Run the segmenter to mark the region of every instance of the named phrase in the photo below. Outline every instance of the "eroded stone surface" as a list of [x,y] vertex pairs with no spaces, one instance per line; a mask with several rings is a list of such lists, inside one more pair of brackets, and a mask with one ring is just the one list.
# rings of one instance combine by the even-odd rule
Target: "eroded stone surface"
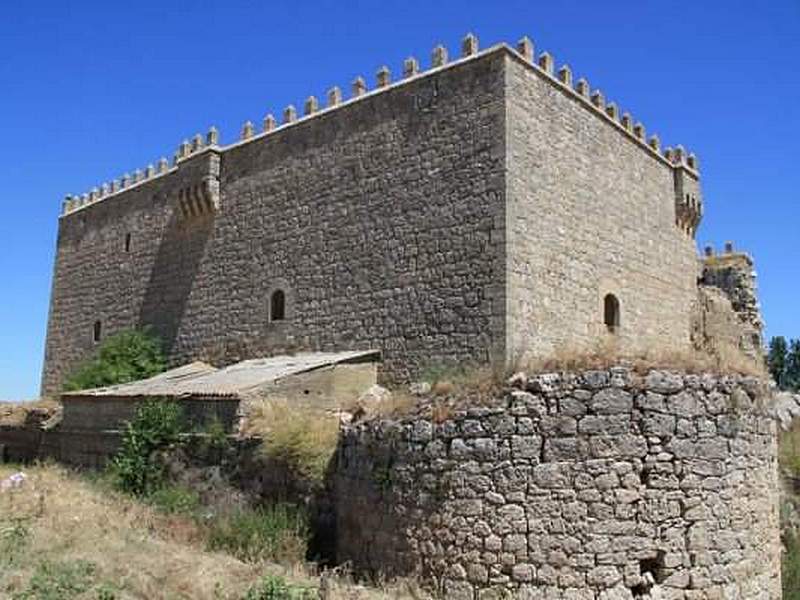
[[[380,421],[358,424],[345,429],[335,476],[339,540],[337,559],[351,562],[359,570],[417,575],[447,591],[447,597],[468,599],[512,597],[534,599],[632,600],[636,599],[707,600],[714,598],[778,600],[781,596],[775,422],[763,405],[754,381],[739,377],[694,376],[675,372],[652,372],[644,379],[597,371],[579,376],[517,377],[530,391],[510,390],[497,399],[497,407],[468,410],[436,423],[417,414],[390,425]],[[572,419],[576,427],[558,426],[560,416]],[[398,431],[397,436],[384,436],[387,429]]]

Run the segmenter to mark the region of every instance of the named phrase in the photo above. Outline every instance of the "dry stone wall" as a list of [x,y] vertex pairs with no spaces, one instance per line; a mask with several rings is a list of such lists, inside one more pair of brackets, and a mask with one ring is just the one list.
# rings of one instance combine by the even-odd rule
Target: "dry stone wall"
[[[732,244],[727,242],[724,253],[715,255],[712,247],[706,248],[702,265],[701,290],[705,289],[718,290],[729,300],[731,309],[735,315],[736,326],[723,328],[736,338],[736,345],[749,355],[763,357],[763,330],[764,326],[757,295],[756,276],[753,259],[748,254],[734,251]],[[721,327],[711,333],[712,338],[725,336]]]
[[755,379],[654,371],[644,376],[616,369],[515,379],[516,388],[506,390],[491,406],[467,408],[443,419],[417,414],[397,420],[376,420],[350,426],[344,433],[335,473],[338,561],[350,561],[361,572],[418,575],[450,599],[518,598],[544,600],[720,599],[773,600],[781,598],[775,423],[762,405],[765,388]]

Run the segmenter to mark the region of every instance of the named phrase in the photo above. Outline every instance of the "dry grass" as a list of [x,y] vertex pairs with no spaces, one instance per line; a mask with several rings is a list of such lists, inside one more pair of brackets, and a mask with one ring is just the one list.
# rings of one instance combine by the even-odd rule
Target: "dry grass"
[[651,351],[644,353],[627,353],[620,350],[614,337],[607,336],[599,341],[593,349],[578,348],[567,345],[559,347],[550,357],[543,359],[514,358],[507,364],[448,366],[433,366],[424,371],[421,379],[431,384],[430,391],[424,398],[413,396],[404,388],[392,389],[392,399],[367,412],[367,416],[402,417],[413,413],[424,414],[437,422],[445,421],[457,410],[466,406],[490,406],[498,401],[513,374],[521,372],[531,375],[539,373],[574,372],[623,366],[643,375],[654,369],[677,370],[693,373],[738,374],[768,379],[766,365],[747,356],[737,348],[720,349],[711,354],[694,350],[678,351]]
[[259,436],[263,441],[263,453],[269,458],[283,462],[292,467],[293,471],[303,477],[315,482],[322,483],[329,463],[337,447],[339,430],[339,420],[336,415],[324,411],[294,406],[285,399],[275,398],[265,398],[251,401],[248,406],[248,414],[243,431],[244,435]]
[[[13,598],[31,586],[32,578],[43,563],[54,565],[91,565],[88,588],[74,595],[53,595],[45,597],[92,599],[103,597],[119,599],[139,598],[160,599],[233,600],[242,598],[249,587],[266,575],[280,576],[295,585],[317,588],[321,579],[307,565],[283,566],[267,563],[245,563],[223,553],[208,552],[198,525],[189,518],[165,515],[129,497],[112,492],[58,466],[39,465],[23,468],[28,478],[21,488],[0,493],[0,598]],[[335,573],[323,577],[327,600],[376,600],[384,598],[421,598],[407,582],[378,588],[354,585],[346,573]],[[9,465],[0,465],[0,481],[16,470]],[[113,595],[101,596],[100,590],[110,590]]]
[[[31,576],[41,561],[66,562],[87,561],[94,565],[96,583],[108,582],[121,590],[117,597],[178,598],[214,598],[215,588],[226,590],[224,597],[238,598],[260,574],[258,567],[245,564],[225,555],[203,552],[196,526],[190,520],[163,515],[127,497],[97,488],[59,467],[49,465],[25,468],[28,479],[22,488],[0,494],[0,529],[19,522],[29,533],[14,546],[15,559],[12,567],[0,570],[0,593],[10,596],[25,589]],[[0,467],[0,477],[4,478],[12,472],[9,467]]]
[[712,354],[696,350],[651,350],[644,352],[626,352],[621,350],[613,338],[605,337],[592,349],[577,348],[566,345],[557,348],[553,356],[545,359],[521,361],[514,369],[532,373],[602,369],[622,365],[632,368],[636,372],[645,373],[653,369],[675,369],[692,373],[711,372],[719,374],[736,374],[766,377],[767,371],[763,361],[753,360],[736,347],[720,347]]
[[8,426],[19,427],[25,425],[32,416],[46,418],[53,415],[56,411],[60,409],[60,404],[54,400],[45,399],[35,401],[15,403],[0,403],[0,426]]

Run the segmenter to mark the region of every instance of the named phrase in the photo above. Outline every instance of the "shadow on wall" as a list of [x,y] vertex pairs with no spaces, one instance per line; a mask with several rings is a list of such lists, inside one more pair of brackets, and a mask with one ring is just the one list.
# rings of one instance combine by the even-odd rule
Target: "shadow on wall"
[[205,215],[186,220],[173,211],[160,242],[147,285],[138,320],[138,327],[151,326],[163,341],[165,350],[169,356],[174,355],[177,336],[204,252],[214,224],[213,215]]

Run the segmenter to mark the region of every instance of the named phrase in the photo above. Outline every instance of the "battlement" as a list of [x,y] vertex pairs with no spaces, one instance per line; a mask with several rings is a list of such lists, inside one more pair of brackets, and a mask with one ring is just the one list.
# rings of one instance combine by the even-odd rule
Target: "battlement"
[[[676,201],[677,225],[688,233],[694,235],[702,212],[701,202],[695,194],[688,194],[678,190],[680,175],[696,181],[699,177],[698,161],[694,154],[685,152],[681,146],[662,149],[659,135],[646,136],[646,127],[629,113],[620,111],[616,103],[608,101],[601,90],[592,88],[585,77],[574,80],[571,68],[565,64],[556,69],[554,57],[546,51],[536,54],[533,42],[527,37],[522,38],[514,49],[503,42],[480,51],[477,37],[471,33],[462,38],[460,58],[450,61],[446,46],[438,45],[432,51],[429,70],[421,71],[419,61],[411,56],[404,61],[401,78],[393,83],[390,67],[384,65],[377,70],[375,77],[376,87],[370,91],[364,78],[360,76],[355,78],[351,86],[351,97],[344,101],[340,87],[331,87],[327,93],[326,106],[322,107],[316,96],[309,96],[303,104],[303,115],[299,117],[293,104],[285,107],[281,125],[270,112],[262,121],[262,130],[257,133],[251,120],[244,123],[238,140],[226,146],[219,146],[219,134],[213,126],[205,138],[199,134],[180,144],[171,164],[164,158],[153,164],[100,186],[80,195],[68,195],[64,198],[62,215],[68,215],[102,200],[107,200],[148,182],[176,173],[181,163],[201,153],[210,152],[218,154],[240,145],[250,143],[281,130],[406,84],[412,81],[490,54],[505,52],[551,83],[556,88],[582,103],[598,117],[611,124],[654,158],[676,170]],[[183,215],[190,211],[189,205],[218,208],[218,191],[206,184],[214,178],[206,176],[188,196],[184,195],[176,201]]]

